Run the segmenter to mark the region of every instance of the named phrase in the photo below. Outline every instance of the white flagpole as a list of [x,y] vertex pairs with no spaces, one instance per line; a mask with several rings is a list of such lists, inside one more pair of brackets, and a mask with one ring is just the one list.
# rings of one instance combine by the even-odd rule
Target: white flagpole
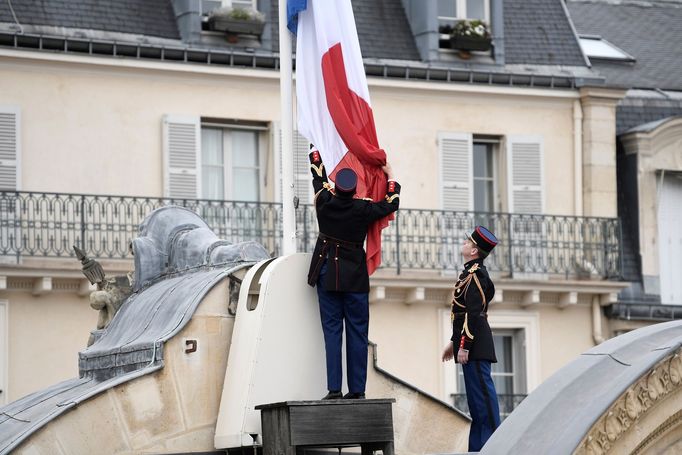
[[282,255],[288,255],[296,252],[296,226],[295,222],[293,164],[293,119],[292,96],[292,51],[291,40],[287,26],[287,0],[279,0],[279,44],[280,66],[281,145],[282,161],[282,180],[283,184],[282,193],[283,210],[282,215]]

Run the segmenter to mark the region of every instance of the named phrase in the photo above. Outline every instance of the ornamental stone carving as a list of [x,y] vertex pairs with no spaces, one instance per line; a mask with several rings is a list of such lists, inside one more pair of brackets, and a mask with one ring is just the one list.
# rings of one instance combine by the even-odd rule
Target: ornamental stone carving
[[[616,442],[650,411],[672,394],[682,390],[682,348],[679,348],[674,354],[661,361],[648,373],[632,384],[597,421],[580,444],[574,454],[579,455],[604,455],[612,453]],[[658,427],[651,435],[659,434],[664,431]],[[636,449],[641,450],[645,448],[645,440]],[[673,422],[667,422],[667,427],[671,426]]]

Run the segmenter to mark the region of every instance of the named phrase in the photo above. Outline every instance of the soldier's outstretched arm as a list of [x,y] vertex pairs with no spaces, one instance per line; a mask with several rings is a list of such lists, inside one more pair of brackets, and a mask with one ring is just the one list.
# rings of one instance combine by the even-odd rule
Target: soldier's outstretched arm
[[310,167],[313,179],[312,182],[315,194],[315,203],[326,200],[331,197],[330,188],[326,171],[319,152],[320,151],[314,150],[309,154]]
[[367,217],[372,221],[382,218],[398,210],[399,208],[401,186],[396,180],[389,180],[387,183],[387,193],[383,201],[375,202],[369,202],[367,208]]

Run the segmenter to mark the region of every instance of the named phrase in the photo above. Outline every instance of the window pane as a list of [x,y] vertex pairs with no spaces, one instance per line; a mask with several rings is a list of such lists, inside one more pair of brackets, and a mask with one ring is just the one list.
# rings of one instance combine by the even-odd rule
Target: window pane
[[457,17],[456,12],[456,0],[438,0],[438,17]]
[[223,130],[219,129],[206,128],[202,128],[201,132],[202,136],[202,165],[216,165],[223,166]]
[[257,133],[252,131],[238,131],[234,130],[231,132],[232,140],[232,159],[234,167],[258,167],[258,162],[257,137]]
[[233,169],[233,183],[232,192],[234,200],[243,201],[259,201],[259,174],[258,169],[237,169]]
[[487,180],[474,179],[474,211],[485,211],[483,212],[491,211],[493,206],[492,203],[492,182]]
[[255,9],[256,6],[252,0],[232,0],[232,6],[235,7],[250,9],[249,8]]
[[512,335],[493,335],[494,346],[498,362],[493,364],[492,365],[492,373],[509,373],[513,372],[512,355]]
[[485,13],[484,2],[488,0],[467,0],[466,5],[466,13],[467,19],[476,19],[485,20]]
[[477,143],[473,143],[474,167],[474,177],[478,177],[493,178],[493,150],[491,144]]
[[202,198],[207,199],[213,199],[224,200],[224,171],[222,167],[210,166],[202,166]]
[[496,376],[493,372],[492,377],[498,397],[501,395],[513,394],[513,377],[509,376]]
[[208,199],[225,199],[224,191],[223,142],[223,130],[211,128],[202,128],[202,142],[201,146],[202,160],[202,180],[201,197]]

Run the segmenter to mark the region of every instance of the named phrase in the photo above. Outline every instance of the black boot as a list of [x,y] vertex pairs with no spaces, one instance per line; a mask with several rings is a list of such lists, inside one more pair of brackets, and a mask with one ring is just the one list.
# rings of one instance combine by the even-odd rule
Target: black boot
[[343,396],[343,399],[365,399],[365,393],[363,392],[356,392],[354,393],[350,392]]
[[321,399],[322,400],[327,400],[340,399],[344,398],[341,392],[342,391],[328,391],[330,392]]

